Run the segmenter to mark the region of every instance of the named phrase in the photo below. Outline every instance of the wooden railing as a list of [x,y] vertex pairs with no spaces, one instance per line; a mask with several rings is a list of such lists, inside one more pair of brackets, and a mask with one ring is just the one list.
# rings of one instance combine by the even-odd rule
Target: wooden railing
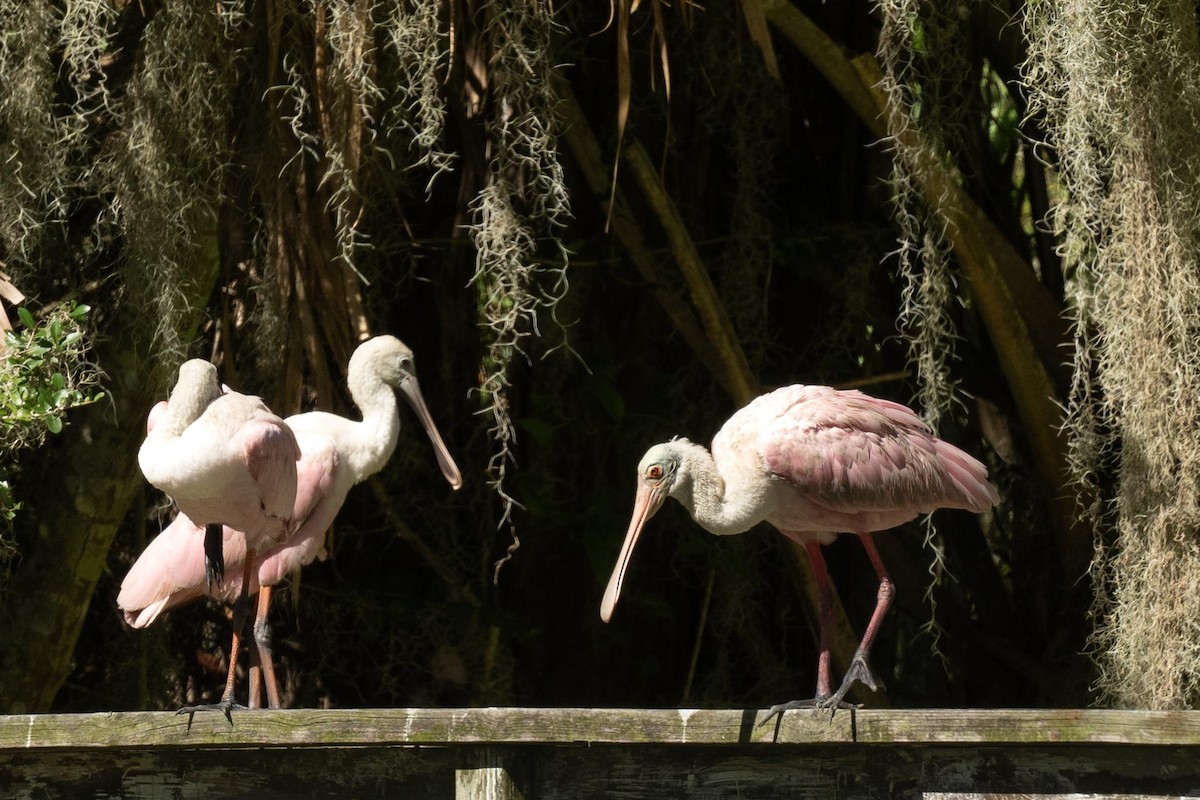
[[762,710],[482,709],[291,710],[234,712],[232,726],[220,714],[198,714],[189,730],[187,718],[164,712],[0,716],[0,798],[223,798],[228,797],[467,798],[863,798],[1112,797],[1200,797],[1200,713],[1081,710],[864,710],[820,716],[790,711],[779,724],[757,726]]

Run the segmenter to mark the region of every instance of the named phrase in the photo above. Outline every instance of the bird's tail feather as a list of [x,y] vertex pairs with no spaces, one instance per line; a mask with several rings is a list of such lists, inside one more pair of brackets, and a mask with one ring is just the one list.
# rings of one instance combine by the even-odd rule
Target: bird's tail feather
[[986,466],[976,459],[958,448],[941,440],[937,440],[936,449],[939,456],[947,468],[946,473],[961,498],[962,503],[961,507],[974,512],[982,512],[998,504],[1000,499],[997,489],[988,479],[988,472]]

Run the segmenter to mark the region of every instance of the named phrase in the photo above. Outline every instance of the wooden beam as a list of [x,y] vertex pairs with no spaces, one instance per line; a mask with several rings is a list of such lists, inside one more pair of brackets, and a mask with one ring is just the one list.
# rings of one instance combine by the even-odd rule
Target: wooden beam
[[[758,710],[676,710],[483,708],[453,709],[258,710],[234,714],[232,727],[221,714],[197,714],[189,731],[187,718],[170,712],[149,712],[0,716],[0,751],[47,748],[170,747],[233,747],[362,746],[386,744],[438,745],[459,744],[583,744],[649,743],[733,744],[772,741],[773,728],[754,726]],[[832,724],[811,714],[787,715],[782,734],[801,741],[850,741],[850,714],[840,714]]]
[[300,710],[235,712],[232,726],[219,714],[200,715],[188,731],[186,720],[168,712],[0,716],[0,796],[52,798],[105,797],[117,800],[188,797],[222,800],[249,797],[417,797],[441,800],[540,798],[553,800],[648,796],[661,800],[738,797],[790,800],[835,797],[845,800],[1018,799],[1050,791],[1056,799],[1196,797],[1200,786],[1200,712],[984,710],[840,711],[834,716],[789,711],[778,728],[754,725],[762,710],[594,709],[479,709]]
[[[873,709],[837,712],[833,717],[802,711],[787,712],[780,725],[757,726],[764,713],[761,709],[648,709],[516,708],[420,709],[262,710],[234,713],[232,726],[219,714],[199,714],[189,730],[186,717],[164,712],[22,715],[0,716],[0,754],[39,751],[79,751],[121,748],[130,750],[395,746],[504,745],[548,745],[590,747],[596,745],[814,746],[857,744],[926,745],[1003,745],[1059,747],[1087,744],[1150,746],[1200,746],[1200,711],[1046,710],[907,710]],[[466,766],[470,769],[505,768],[500,762]]]

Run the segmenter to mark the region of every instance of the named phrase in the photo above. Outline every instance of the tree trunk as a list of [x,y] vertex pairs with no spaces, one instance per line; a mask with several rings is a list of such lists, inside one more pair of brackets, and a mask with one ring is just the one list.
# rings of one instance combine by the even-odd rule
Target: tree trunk
[[[0,635],[0,714],[47,711],[70,671],[74,648],[112,542],[137,492],[144,486],[135,458],[144,436],[145,415],[158,394],[159,381],[150,377],[156,368],[173,369],[174,365],[158,365],[147,345],[133,330],[134,308],[117,309],[116,322],[97,349],[97,360],[108,376],[106,399],[73,414],[61,445],[48,451],[50,456],[35,474],[24,475],[26,495],[17,523],[24,527],[22,558],[11,579],[0,616],[4,628]],[[185,341],[194,332],[217,277],[216,239],[213,235],[194,263],[194,281],[185,289],[191,313],[179,321]]]

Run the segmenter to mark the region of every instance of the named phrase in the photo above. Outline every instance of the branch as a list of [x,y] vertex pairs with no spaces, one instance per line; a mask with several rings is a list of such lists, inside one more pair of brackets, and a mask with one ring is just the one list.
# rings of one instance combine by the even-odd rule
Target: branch
[[[664,311],[700,363],[710,365],[715,363],[713,350],[687,303],[669,289],[658,268],[656,257],[645,243],[646,237],[635,221],[623,193],[618,189],[612,193],[611,229],[644,281],[649,284]],[[574,94],[565,82],[559,82],[555,89],[562,101],[559,108],[564,123],[562,136],[581,170],[596,201],[602,206],[607,201],[610,191],[610,170],[604,165],[599,144]],[[734,394],[734,388],[717,373],[716,378],[730,394]]]
[[621,155],[666,233],[676,260],[684,276],[709,341],[713,347],[719,363],[719,378],[739,406],[749,403],[759,392],[760,387],[752,374],[743,350],[705,265],[678,211],[663,185],[651,160],[640,143],[632,138]]

